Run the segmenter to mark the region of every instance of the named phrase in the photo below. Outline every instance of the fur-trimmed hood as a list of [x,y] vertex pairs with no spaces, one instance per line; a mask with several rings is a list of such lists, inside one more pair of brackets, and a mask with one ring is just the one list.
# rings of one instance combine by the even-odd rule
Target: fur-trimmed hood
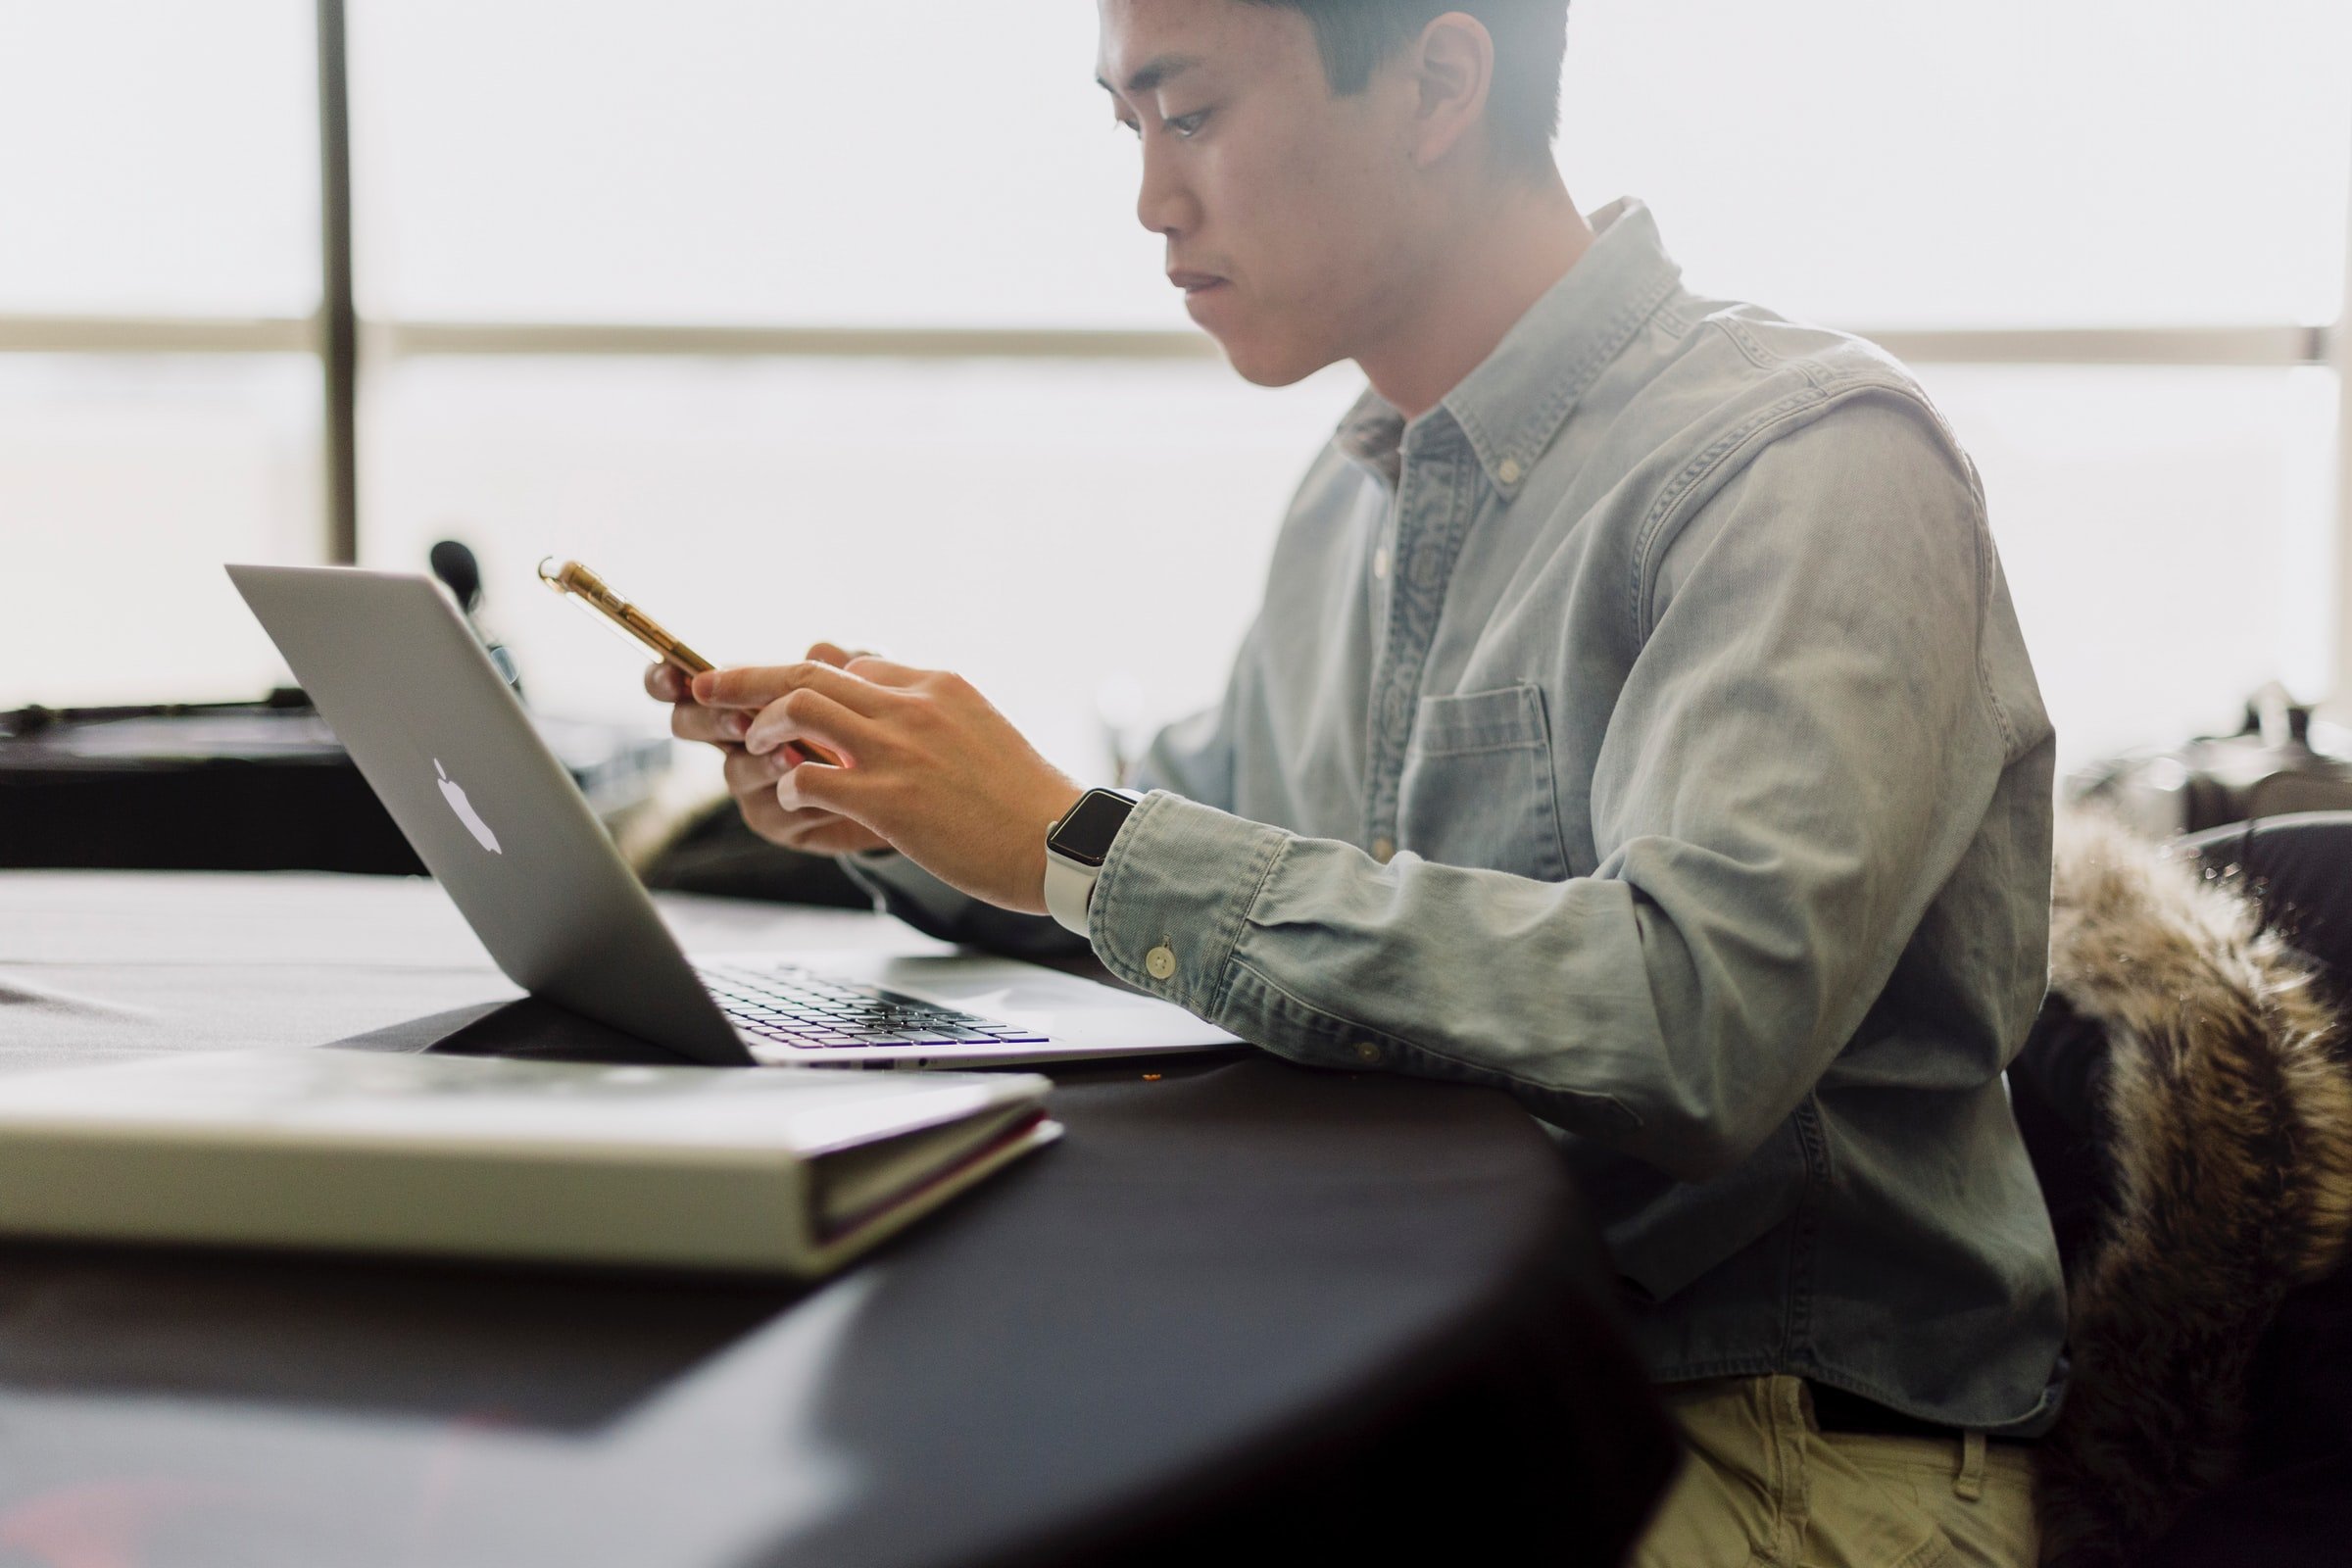
[[2053,1000],[2103,1034],[2091,1108],[2108,1187],[2105,1207],[2070,1272],[2072,1385],[2060,1421],[2041,1446],[2044,1560],[2074,1565],[2120,1563],[2162,1532],[2189,1500],[2230,1477],[2240,1447],[2248,1363],[2284,1292],[2340,1264],[2352,1227],[2352,1078],[2345,1070],[2334,1010],[2306,961],[2262,924],[2228,877],[2205,874],[2191,853],[2156,847],[2102,816],[2062,817],[2056,847],[2051,956]]

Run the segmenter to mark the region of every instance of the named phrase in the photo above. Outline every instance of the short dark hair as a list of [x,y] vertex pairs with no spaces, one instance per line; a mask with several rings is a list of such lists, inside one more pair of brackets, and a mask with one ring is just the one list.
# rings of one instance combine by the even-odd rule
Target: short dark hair
[[1314,25],[1328,83],[1336,95],[1365,91],[1374,70],[1418,36],[1432,19],[1454,10],[1484,24],[1494,42],[1494,75],[1488,104],[1489,134],[1497,157],[1510,167],[1527,172],[1548,170],[1558,122],[1560,79],[1569,0],[1244,0],[1250,4],[1299,12]]

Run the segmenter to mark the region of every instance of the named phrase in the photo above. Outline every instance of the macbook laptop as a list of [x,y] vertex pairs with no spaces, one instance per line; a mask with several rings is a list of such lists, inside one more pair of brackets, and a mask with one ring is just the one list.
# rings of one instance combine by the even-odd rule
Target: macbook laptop
[[968,1067],[1227,1049],[1239,1040],[1169,1004],[1019,960],[964,954],[910,957],[850,953],[735,956],[690,960],[659,917],[653,903],[452,602],[430,578],[345,568],[229,565],[228,574],[385,807],[508,977],[535,996],[705,1062],[897,1067]]

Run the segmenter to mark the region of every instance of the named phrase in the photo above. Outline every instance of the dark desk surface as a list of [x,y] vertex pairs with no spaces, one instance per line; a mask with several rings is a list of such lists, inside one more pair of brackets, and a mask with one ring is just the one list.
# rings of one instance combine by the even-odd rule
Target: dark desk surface
[[[1611,1561],[1658,1491],[1672,1450],[1660,1413],[1603,1307],[1610,1278],[1547,1140],[1503,1097],[1371,1075],[1315,1074],[1249,1054],[1181,1067],[1070,1070],[1055,1095],[1069,1137],[820,1288],[170,1252],[0,1246],[0,1564],[907,1564],[1195,1557],[1248,1541],[1323,1561],[1341,1550],[1371,1561],[1470,1545],[1553,1562]],[[129,1052],[318,1043],[374,1031],[378,1048],[419,1048],[512,993],[429,883],[331,877],[0,873],[0,1071]],[[675,899],[664,909],[695,948],[924,947],[922,939],[862,916]]]

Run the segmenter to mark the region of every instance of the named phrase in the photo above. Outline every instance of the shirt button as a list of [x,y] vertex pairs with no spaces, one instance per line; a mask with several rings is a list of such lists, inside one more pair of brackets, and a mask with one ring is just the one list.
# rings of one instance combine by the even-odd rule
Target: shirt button
[[1145,965],[1148,973],[1154,979],[1165,981],[1175,972],[1176,958],[1169,947],[1162,945],[1153,948],[1146,955]]
[[1374,838],[1371,848],[1371,853],[1375,859],[1385,864],[1393,858],[1396,847],[1392,839],[1385,836]]
[[1354,1044],[1353,1053],[1359,1060],[1367,1064],[1377,1064],[1381,1057],[1380,1047],[1374,1042],[1365,1039]]
[[1515,484],[1520,478],[1523,471],[1520,465],[1514,460],[1504,459],[1496,466],[1497,477],[1503,484]]
[[1385,580],[1388,576],[1390,568],[1390,559],[1388,549],[1384,546],[1377,550],[1373,562],[1373,572],[1376,579]]

